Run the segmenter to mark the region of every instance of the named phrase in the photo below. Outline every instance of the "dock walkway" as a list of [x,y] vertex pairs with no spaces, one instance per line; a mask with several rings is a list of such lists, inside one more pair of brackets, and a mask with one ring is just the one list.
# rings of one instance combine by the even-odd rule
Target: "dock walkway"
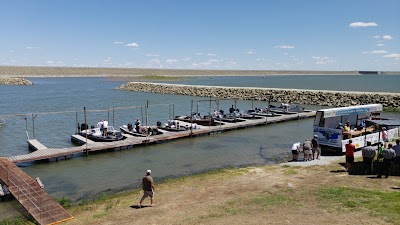
[[[163,130],[164,134],[146,137],[139,137],[127,135],[127,138],[123,140],[111,142],[96,142],[86,139],[79,135],[72,135],[71,140],[80,144],[82,146],[63,148],[47,148],[35,142],[35,146],[39,146],[37,150],[28,154],[8,157],[11,162],[17,163],[28,162],[46,159],[51,159],[70,156],[79,153],[85,153],[110,149],[118,149],[127,148],[135,146],[177,139],[181,138],[205,135],[250,127],[275,123],[305,118],[314,117],[316,112],[314,111],[305,112],[296,114],[283,115],[275,117],[261,117],[258,119],[248,119],[242,122],[230,123],[225,123],[215,126],[200,126],[200,129],[196,129],[177,132],[170,132]],[[181,125],[191,124],[179,121]]]
[[21,204],[36,221],[40,224],[54,224],[73,219],[73,217],[60,205],[42,189],[37,181],[33,179],[16,166],[15,164],[6,158],[0,158],[0,179],[8,188],[11,193]]

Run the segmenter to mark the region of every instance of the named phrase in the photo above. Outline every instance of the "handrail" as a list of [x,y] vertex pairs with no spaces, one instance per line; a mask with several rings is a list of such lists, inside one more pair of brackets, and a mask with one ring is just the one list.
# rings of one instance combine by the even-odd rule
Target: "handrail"
[[[39,207],[23,192],[21,187],[19,187],[19,185],[14,183],[10,178],[9,180],[10,176],[7,176],[9,182],[11,182],[16,188],[17,186],[17,190],[21,192],[40,212],[42,212],[42,209]],[[14,177],[16,175],[18,180],[18,178],[21,180],[36,193],[39,197],[40,200],[42,198],[40,194],[35,191],[28,183],[17,174],[15,173],[13,173]],[[4,165],[0,163],[0,165],[3,169],[7,169],[8,168],[4,168]],[[25,191],[29,191],[27,190],[25,189]]]

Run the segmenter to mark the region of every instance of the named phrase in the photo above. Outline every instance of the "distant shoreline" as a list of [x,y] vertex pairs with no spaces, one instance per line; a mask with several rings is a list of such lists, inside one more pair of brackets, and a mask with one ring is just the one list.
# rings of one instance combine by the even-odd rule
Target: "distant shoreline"
[[[363,75],[358,71],[323,71],[283,70],[203,70],[171,69],[156,69],[134,68],[108,68],[74,67],[41,67],[25,66],[0,66],[0,76],[21,77],[124,77],[155,76],[179,76],[183,77],[200,76],[262,76],[285,75]],[[400,74],[398,71],[385,71],[380,74]]]

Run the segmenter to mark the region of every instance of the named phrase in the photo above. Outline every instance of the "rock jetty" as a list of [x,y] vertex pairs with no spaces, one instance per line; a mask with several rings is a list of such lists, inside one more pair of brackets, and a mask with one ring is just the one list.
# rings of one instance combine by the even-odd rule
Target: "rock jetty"
[[267,88],[233,87],[211,86],[180,85],[174,84],[167,84],[140,82],[129,82],[117,88],[119,90],[160,93],[165,94],[173,94],[219,98],[266,101],[270,98],[272,102],[289,102],[301,104],[339,107],[368,104],[379,103],[384,105],[384,107],[400,108],[400,93],[384,93],[362,92],[338,91],[316,90],[287,89]]
[[16,78],[4,77],[0,77],[0,85],[30,85],[34,84],[30,81],[26,79],[22,78]]

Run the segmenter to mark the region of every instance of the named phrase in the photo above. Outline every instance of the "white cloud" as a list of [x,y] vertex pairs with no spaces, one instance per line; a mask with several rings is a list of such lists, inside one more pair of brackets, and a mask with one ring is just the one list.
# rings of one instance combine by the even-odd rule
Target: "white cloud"
[[207,56],[212,56],[213,57],[217,55],[213,53],[212,53],[208,53]]
[[337,60],[334,60],[328,57],[324,56],[324,57],[315,56],[311,58],[314,59],[316,64],[321,65],[323,65],[335,62]]
[[179,60],[173,59],[167,59],[165,62],[169,64],[175,64],[179,62]]
[[40,47],[37,47],[28,46],[25,48],[31,50],[32,49],[36,49]]
[[204,54],[200,52],[196,52],[198,53],[195,53],[195,55],[202,55]]
[[381,37],[385,40],[392,40],[393,38],[389,35],[385,35]]
[[372,54],[385,54],[388,52],[384,50],[375,50],[373,51],[369,52]]
[[377,43],[379,44],[376,44],[376,46],[381,47],[385,45],[381,43]]
[[108,57],[102,61],[106,62],[109,62],[113,59],[111,57]]
[[387,54],[389,55],[385,55],[382,57],[391,58],[400,58],[400,54]]
[[151,57],[158,57],[161,55],[155,54],[147,54],[144,56]]
[[181,61],[189,61],[193,58],[189,57],[185,57],[187,58],[182,58]]
[[15,51],[14,50],[10,50],[9,53],[14,53]]
[[375,39],[380,39],[382,37],[378,35],[371,37]]
[[378,26],[378,24],[374,22],[352,22],[354,23],[350,23],[349,26],[350,27],[354,28],[363,27],[367,27]]
[[249,49],[247,52],[247,54],[256,54],[256,51],[253,49]]
[[287,49],[293,49],[296,47],[289,45],[283,45],[281,46],[276,46],[273,48]]
[[361,52],[364,54],[365,54],[369,53],[366,51]]
[[129,43],[124,46],[131,47],[139,47],[139,44],[135,43]]
[[123,44],[123,42],[119,41],[115,41],[114,44]]
[[53,63],[55,62],[50,60],[45,63],[47,64],[55,64]]

